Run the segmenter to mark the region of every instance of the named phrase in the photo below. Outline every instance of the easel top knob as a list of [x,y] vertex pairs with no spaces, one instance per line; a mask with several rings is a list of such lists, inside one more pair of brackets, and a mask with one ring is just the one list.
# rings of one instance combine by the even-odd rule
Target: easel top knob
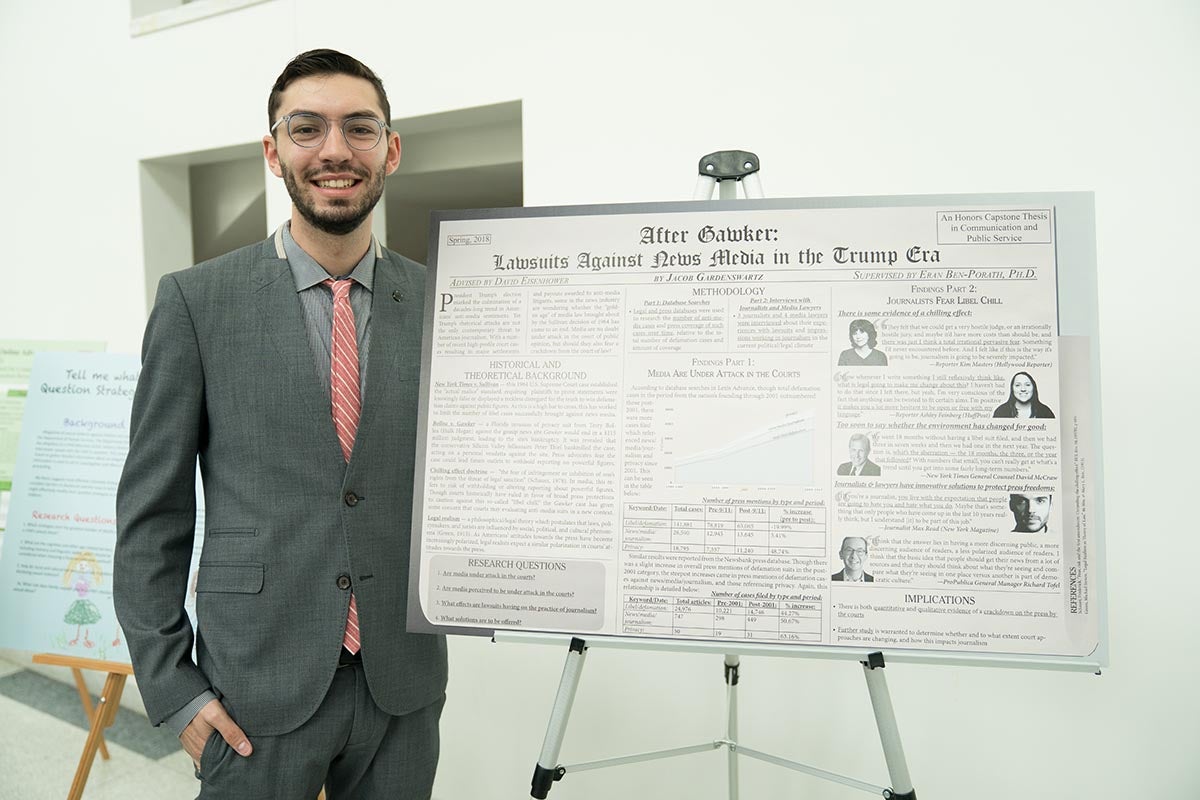
[[713,152],[702,157],[699,162],[698,170],[700,175],[712,178],[718,181],[727,180],[739,180],[760,170],[760,162],[758,156],[751,152],[739,150],[726,150]]
[[710,200],[715,188],[720,187],[720,199],[725,200],[735,199],[738,185],[742,187],[747,199],[759,199],[763,197],[763,192],[759,178],[760,160],[756,154],[740,150],[727,150],[710,153],[699,160],[697,184],[693,194],[693,200]]

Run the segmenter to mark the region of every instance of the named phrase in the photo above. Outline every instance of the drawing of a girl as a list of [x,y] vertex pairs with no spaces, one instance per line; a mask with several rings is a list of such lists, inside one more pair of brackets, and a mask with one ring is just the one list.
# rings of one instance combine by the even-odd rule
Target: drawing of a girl
[[92,587],[102,583],[102,572],[95,556],[89,551],[81,551],[74,556],[68,565],[62,579],[63,586],[74,588],[77,598],[68,609],[64,617],[64,623],[77,625],[75,638],[67,642],[71,646],[78,645],[82,629],[83,646],[90,649],[96,645],[89,637],[89,626],[95,625],[102,617],[95,604],[87,597]]

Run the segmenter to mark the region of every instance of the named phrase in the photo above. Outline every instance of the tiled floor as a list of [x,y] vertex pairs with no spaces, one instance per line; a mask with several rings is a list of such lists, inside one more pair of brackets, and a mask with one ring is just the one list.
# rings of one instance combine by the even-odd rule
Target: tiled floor
[[[83,714],[73,686],[57,684],[25,670],[25,665],[0,658],[0,800],[63,800],[68,794],[88,732],[82,727]],[[182,751],[165,745],[159,731],[154,730],[144,718],[123,709],[106,742],[111,757],[107,762],[97,755],[83,797],[87,800],[157,800],[194,797],[199,789],[189,758]]]

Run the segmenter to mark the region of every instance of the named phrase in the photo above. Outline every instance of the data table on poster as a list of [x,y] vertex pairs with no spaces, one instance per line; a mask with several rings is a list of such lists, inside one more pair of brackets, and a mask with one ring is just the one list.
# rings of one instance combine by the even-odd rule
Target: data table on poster
[[780,556],[824,557],[826,553],[826,509],[792,506],[626,503],[624,507],[622,547],[625,551]]
[[822,613],[820,602],[781,601],[735,598],[705,598],[664,595],[632,594],[625,596],[623,603],[623,633],[628,634],[747,640],[816,642],[821,639]]

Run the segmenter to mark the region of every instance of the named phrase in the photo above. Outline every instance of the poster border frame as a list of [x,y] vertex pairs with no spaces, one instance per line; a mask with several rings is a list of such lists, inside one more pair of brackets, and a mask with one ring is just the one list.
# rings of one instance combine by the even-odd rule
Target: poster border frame
[[1092,461],[1089,534],[1095,547],[1093,606],[1097,624],[1097,646],[1088,654],[1078,656],[1006,653],[984,655],[971,652],[835,645],[753,644],[599,634],[583,636],[593,645],[656,650],[734,652],[751,654],[861,660],[865,653],[883,651],[888,661],[988,666],[1003,666],[1095,672],[1108,665],[1109,657],[1101,407],[1095,215],[1095,194],[1089,191],[1058,192],[971,193],[805,197],[735,200],[681,201],[446,210],[432,211],[430,219],[420,378],[408,586],[407,631],[417,633],[489,636],[495,641],[556,643],[570,640],[571,634],[433,625],[420,610],[420,524],[424,507],[420,487],[424,485],[437,268],[441,222],[462,220],[800,209],[833,209],[932,206],[949,207],[1028,204],[1054,208],[1054,246],[1056,259],[1058,336],[1087,336]]

